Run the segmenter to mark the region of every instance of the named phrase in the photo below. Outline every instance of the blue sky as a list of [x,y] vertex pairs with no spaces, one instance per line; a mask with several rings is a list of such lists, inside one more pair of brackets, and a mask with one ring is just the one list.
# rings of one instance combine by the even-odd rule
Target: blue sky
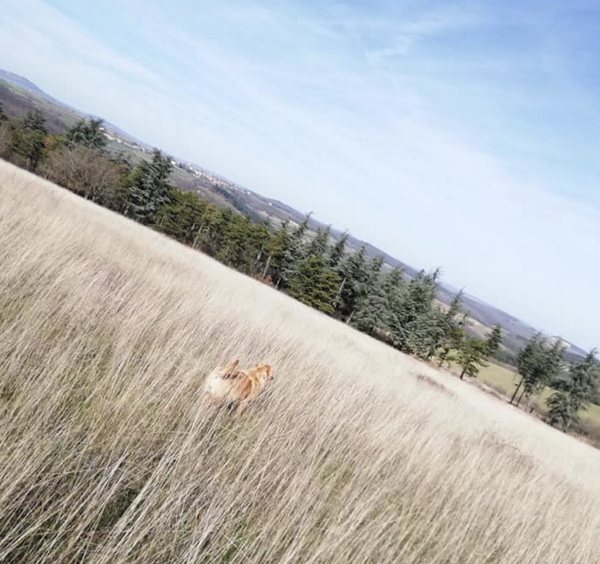
[[79,108],[103,116],[138,137],[173,154],[189,159],[267,196],[275,197],[371,242],[416,267],[442,266],[445,280],[545,330],[587,347],[599,345],[600,207],[600,5],[597,0],[363,1],[166,2],[148,1],[3,0],[0,27],[0,67],[22,74],[56,97]]

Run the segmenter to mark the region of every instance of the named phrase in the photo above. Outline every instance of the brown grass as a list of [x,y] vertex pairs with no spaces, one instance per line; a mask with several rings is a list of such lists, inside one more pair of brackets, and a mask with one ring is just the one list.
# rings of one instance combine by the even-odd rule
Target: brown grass
[[[587,564],[600,561],[599,453],[489,397],[474,388],[429,368],[193,251],[6,164],[0,163],[0,534],[0,562],[126,564],[175,563],[286,563]],[[239,357],[243,365],[263,360],[274,365],[278,379],[238,420],[208,406],[201,393],[203,375],[215,365]]]

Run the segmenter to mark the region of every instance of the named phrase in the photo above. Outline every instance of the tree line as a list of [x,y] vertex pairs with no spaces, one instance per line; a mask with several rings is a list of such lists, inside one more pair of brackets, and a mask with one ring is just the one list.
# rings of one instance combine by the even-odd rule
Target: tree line
[[[38,111],[29,112],[20,120],[9,120],[0,107],[0,157],[38,174],[92,201],[109,208],[209,255],[229,266],[265,282],[305,304],[385,342],[403,352],[425,360],[459,367],[461,380],[466,376],[476,377],[488,358],[497,355],[501,349],[503,336],[498,324],[484,340],[467,333],[468,317],[462,307],[462,292],[458,293],[448,307],[438,300],[439,269],[409,277],[399,268],[389,269],[381,256],[369,257],[364,246],[352,252],[347,248],[348,233],[334,241],[329,228],[319,228],[314,235],[309,230],[310,213],[300,225],[285,221],[278,226],[226,208],[219,208],[201,198],[195,192],[178,190],[170,181],[173,165],[171,159],[155,149],[150,159],[135,164],[122,155],[109,152],[101,120],[81,120],[61,135],[48,134],[42,114]],[[567,431],[579,425],[579,413],[600,395],[600,369],[593,350],[583,361],[570,365],[564,362],[564,348],[558,343],[551,345],[540,335],[536,335],[522,349],[516,362],[520,378],[510,402],[518,406],[523,399],[530,410],[536,396],[548,385],[554,390],[548,401],[550,423]]]

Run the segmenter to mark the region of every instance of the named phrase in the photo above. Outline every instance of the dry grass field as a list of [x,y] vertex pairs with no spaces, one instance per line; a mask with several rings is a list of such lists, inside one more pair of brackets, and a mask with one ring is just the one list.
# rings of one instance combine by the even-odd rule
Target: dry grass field
[[[0,563],[71,564],[237,563],[418,564],[590,564],[600,561],[600,453],[465,384],[424,365],[152,231],[95,206],[0,161]],[[274,385],[238,419],[209,405],[200,393],[204,375],[215,365],[236,358],[245,366],[262,360],[275,366]]]

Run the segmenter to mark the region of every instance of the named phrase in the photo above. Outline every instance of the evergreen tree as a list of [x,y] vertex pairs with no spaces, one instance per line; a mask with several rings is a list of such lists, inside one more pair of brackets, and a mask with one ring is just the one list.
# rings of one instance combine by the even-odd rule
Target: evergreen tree
[[263,277],[270,276],[276,287],[279,287],[286,265],[285,261],[287,256],[290,243],[290,235],[288,231],[288,222],[284,221],[280,228],[270,240],[267,249],[268,256],[263,273]]
[[334,303],[336,294],[340,281],[338,275],[327,267],[323,256],[311,255],[302,260],[290,281],[289,295],[310,306],[330,315],[334,313]]
[[195,192],[173,189],[170,195],[170,202],[161,206],[158,210],[156,216],[156,223],[157,229],[186,244],[198,244],[204,226],[203,223],[204,217],[210,204],[199,198]]
[[348,233],[343,233],[341,237],[331,249],[329,256],[329,266],[334,270],[338,268],[342,261],[344,257],[348,238],[349,237]]
[[0,122],[7,121],[8,121],[8,116],[5,114],[3,105],[1,101],[0,102]]
[[450,363],[451,361],[456,360],[456,355],[461,348],[464,340],[466,336],[464,327],[466,326],[466,314],[454,325],[453,325],[448,334],[447,333],[439,355],[439,366],[442,367],[444,362]]
[[318,228],[316,235],[313,239],[308,246],[306,253],[307,256],[315,255],[318,256],[323,256],[327,253],[329,245],[330,226],[325,229]]
[[162,154],[159,150],[155,148],[151,162],[143,161],[132,172],[128,183],[129,193],[129,201],[128,212],[133,218],[142,223],[152,223],[155,219],[155,214],[161,206],[170,203],[172,186],[169,182],[169,177],[172,171],[172,165],[170,159]]
[[[549,347],[545,339],[539,333],[534,336],[520,352],[517,359],[518,372],[522,377],[514,392],[510,402],[512,404],[515,400],[518,406],[522,397],[530,398],[541,391],[545,386],[557,376],[561,369],[562,365],[563,348],[558,341],[553,347]],[[517,393],[521,390],[521,394],[517,400]]]
[[486,342],[487,346],[487,355],[492,356],[497,353],[501,346],[503,337],[502,334],[502,328],[500,324],[497,324],[493,329],[488,338]]
[[459,315],[461,312],[463,292],[461,289],[453,299],[448,310],[444,313],[439,307],[434,307],[433,302],[429,313],[424,315],[422,324],[423,328],[422,333],[424,337],[423,343],[419,347],[418,355],[429,361],[439,350],[446,351],[444,354],[444,360],[450,351],[447,345],[453,342],[455,330],[460,325]]
[[366,255],[366,248],[363,246],[355,252],[348,255],[338,270],[339,274],[343,281],[341,285],[338,306],[339,311],[342,317],[345,317],[348,322],[352,321],[359,300],[366,295],[365,289],[368,287],[371,275]]
[[476,377],[482,367],[486,366],[484,361],[487,351],[487,343],[475,338],[466,338],[463,342],[457,354],[457,361],[461,369],[460,380],[464,379],[465,374],[474,377]]
[[76,145],[94,149],[103,149],[107,143],[106,138],[102,130],[103,119],[93,119],[87,120],[83,119],[68,129],[65,135],[66,140],[69,145]]
[[385,329],[387,325],[386,320],[386,314],[387,302],[385,289],[379,280],[372,284],[367,295],[362,298],[358,303],[353,320],[353,325],[359,330],[366,333],[371,334],[377,329]]
[[21,125],[23,129],[37,132],[43,135],[47,135],[47,130],[45,126],[45,119],[42,114],[40,110],[36,109],[34,110],[28,111],[22,120]]
[[[396,306],[393,317],[393,324],[391,329],[395,346],[407,353],[422,353],[430,348],[429,339],[433,330],[438,336],[439,328],[439,319],[433,311],[437,290],[436,282],[439,274],[438,270],[426,275],[422,270],[410,282],[402,298]],[[427,341],[427,345],[422,344]]]
[[600,367],[595,356],[596,351],[593,350],[580,362],[570,368],[566,382],[559,387],[547,401],[551,425],[560,427],[567,433],[572,425],[579,425],[579,412],[587,407],[600,387]]
[[35,172],[42,156],[45,141],[47,133],[44,117],[38,109],[28,112],[20,122],[16,121],[11,123],[12,150],[24,159],[24,164],[28,170]]
[[295,274],[298,267],[306,256],[307,248],[304,238],[308,229],[311,213],[305,216],[304,221],[295,229],[289,234],[287,247],[285,251],[285,255],[282,262],[279,284],[284,289],[289,286],[291,280]]

